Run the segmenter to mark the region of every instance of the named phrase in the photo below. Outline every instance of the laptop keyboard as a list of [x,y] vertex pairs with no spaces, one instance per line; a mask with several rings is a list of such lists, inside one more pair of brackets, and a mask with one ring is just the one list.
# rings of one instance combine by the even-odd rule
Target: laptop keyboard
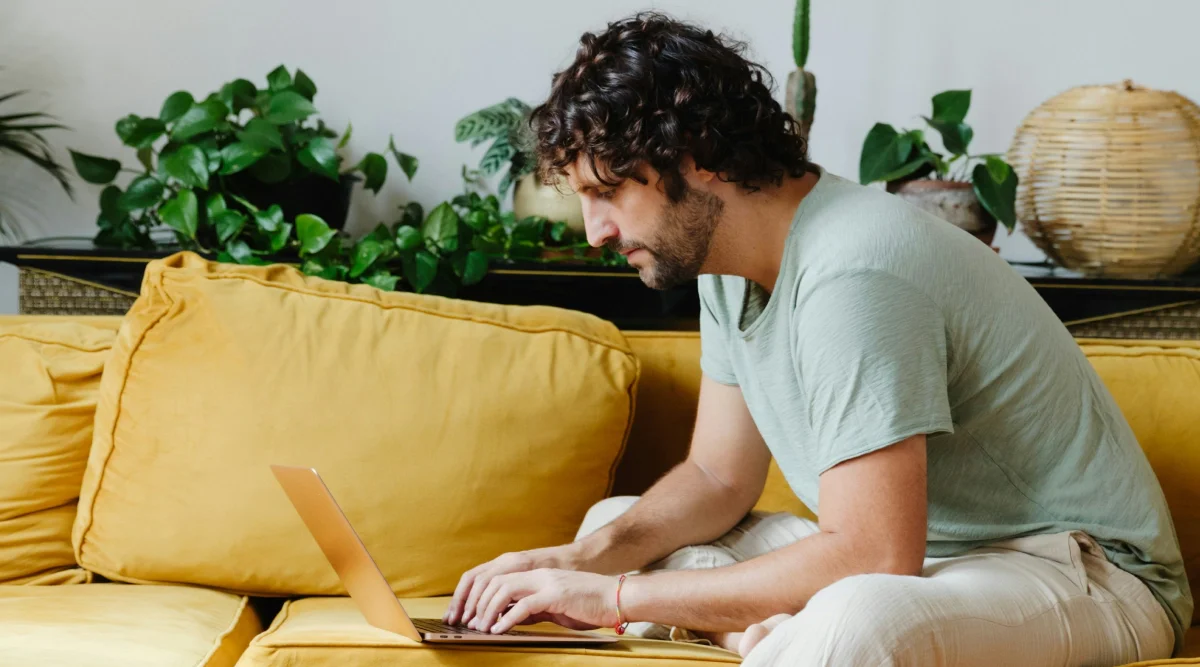
[[[414,626],[420,631],[440,634],[463,635],[477,635],[498,636],[488,632],[479,631],[463,626],[453,626],[437,620],[431,619],[419,619],[415,618],[411,619]],[[501,634],[506,635],[525,636],[538,634],[514,630]]]

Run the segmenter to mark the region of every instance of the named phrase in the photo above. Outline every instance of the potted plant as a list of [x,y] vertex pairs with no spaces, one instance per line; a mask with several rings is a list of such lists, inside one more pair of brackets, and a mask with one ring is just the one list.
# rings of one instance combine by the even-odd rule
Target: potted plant
[[[68,195],[72,196],[72,189],[63,166],[54,157],[52,151],[42,132],[50,129],[66,129],[49,115],[39,112],[17,112],[13,113],[0,113],[0,152],[14,155],[26,160],[55,178]],[[0,208],[0,239],[16,243],[26,240],[30,234],[19,225],[17,220],[7,215]],[[0,105],[15,99],[26,92],[18,91],[0,95]]]
[[[211,252],[224,251],[237,258],[276,253],[288,247],[293,220],[303,213],[323,219],[335,230],[344,224],[352,185],[361,179],[365,188],[377,192],[386,180],[388,167],[383,154],[371,152],[350,169],[342,169],[343,158],[336,152],[350,139],[350,127],[335,145],[337,135],[319,119],[313,101],[318,89],[313,81],[299,68],[294,76],[282,65],[268,74],[266,87],[261,89],[246,79],[235,79],[199,101],[185,90],[168,95],[157,116],[128,115],[116,122],[115,130],[123,144],[135,150],[142,169],[127,169],[117,160],[71,151],[75,167],[85,181],[106,186],[101,194],[96,244],[127,249],[156,247],[150,232],[161,225],[171,228],[181,246]],[[417,159],[389,145],[388,150],[410,180],[418,167]],[[121,171],[135,174],[124,189],[112,183]],[[278,209],[278,215],[261,213]]]
[[810,23],[810,0],[797,0],[793,21],[793,36],[792,43],[794,60],[797,69],[789,74],[786,89],[785,107],[789,114],[799,122],[801,130],[801,136],[807,139],[814,119],[815,112],[816,84],[814,74],[805,70],[809,49]]
[[579,233],[583,231],[582,207],[578,195],[563,192],[564,188],[542,184],[535,173],[536,161],[532,151],[533,138],[528,124],[530,107],[518,99],[510,98],[502,102],[477,111],[461,119],[455,126],[455,139],[458,143],[469,141],[472,147],[491,141],[479,164],[478,175],[487,178],[503,171],[497,190],[502,199],[513,186],[513,210],[518,219],[537,217],[566,222],[570,228]]
[[973,136],[973,129],[964,122],[971,100],[971,90],[950,90],[932,97],[932,115],[924,118],[925,122],[940,134],[948,157],[931,149],[922,130],[917,129],[900,132],[890,125],[882,123],[875,124],[865,139],[861,155],[859,176],[862,183],[884,182],[889,191],[968,231],[990,245],[995,233],[997,220],[1011,231],[1016,223],[1015,202],[1018,179],[1012,167],[997,154],[969,154],[968,148]]

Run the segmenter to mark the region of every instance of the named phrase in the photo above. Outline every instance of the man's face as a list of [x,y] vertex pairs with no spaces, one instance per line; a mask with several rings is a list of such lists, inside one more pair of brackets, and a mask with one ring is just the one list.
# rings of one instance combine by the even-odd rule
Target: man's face
[[667,289],[697,278],[710,252],[714,232],[722,217],[724,205],[722,200],[702,187],[702,183],[689,178],[693,172],[683,172],[690,183],[682,200],[674,203],[668,198],[656,172],[645,166],[641,174],[648,183],[644,185],[633,179],[626,179],[614,188],[599,182],[585,161],[581,160],[567,170],[568,184],[580,195],[589,243],[596,248],[605,245],[625,256],[629,264],[638,270],[643,283],[654,289]]

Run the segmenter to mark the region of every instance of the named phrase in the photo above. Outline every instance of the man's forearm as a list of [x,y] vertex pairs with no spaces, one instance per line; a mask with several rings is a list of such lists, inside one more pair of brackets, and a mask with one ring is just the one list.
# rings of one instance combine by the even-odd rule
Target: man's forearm
[[627,620],[646,621],[704,631],[728,632],[739,631],[776,614],[794,614],[801,610],[818,591],[845,577],[867,573],[920,574],[909,566],[896,563],[884,552],[863,548],[862,541],[837,533],[817,533],[790,546],[743,563],[716,569],[660,572],[628,578],[621,593],[621,612]]
[[648,491],[631,509],[611,523],[568,547],[574,568],[609,575],[640,569],[666,556],[680,547],[709,542],[728,532],[750,510],[757,495],[750,490],[730,488],[699,466],[689,460],[675,467]]

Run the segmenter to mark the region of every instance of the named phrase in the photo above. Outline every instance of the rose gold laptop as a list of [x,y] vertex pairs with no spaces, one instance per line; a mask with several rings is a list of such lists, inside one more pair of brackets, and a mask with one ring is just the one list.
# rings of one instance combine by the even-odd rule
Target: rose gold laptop
[[271,469],[300,516],[368,623],[375,627],[401,635],[418,642],[459,643],[463,642],[508,644],[521,643],[585,645],[602,645],[616,642],[617,638],[565,629],[560,632],[530,632],[513,630],[503,634],[493,634],[445,624],[441,619],[411,619],[391,589],[387,581],[323,481],[314,468],[271,465]]

